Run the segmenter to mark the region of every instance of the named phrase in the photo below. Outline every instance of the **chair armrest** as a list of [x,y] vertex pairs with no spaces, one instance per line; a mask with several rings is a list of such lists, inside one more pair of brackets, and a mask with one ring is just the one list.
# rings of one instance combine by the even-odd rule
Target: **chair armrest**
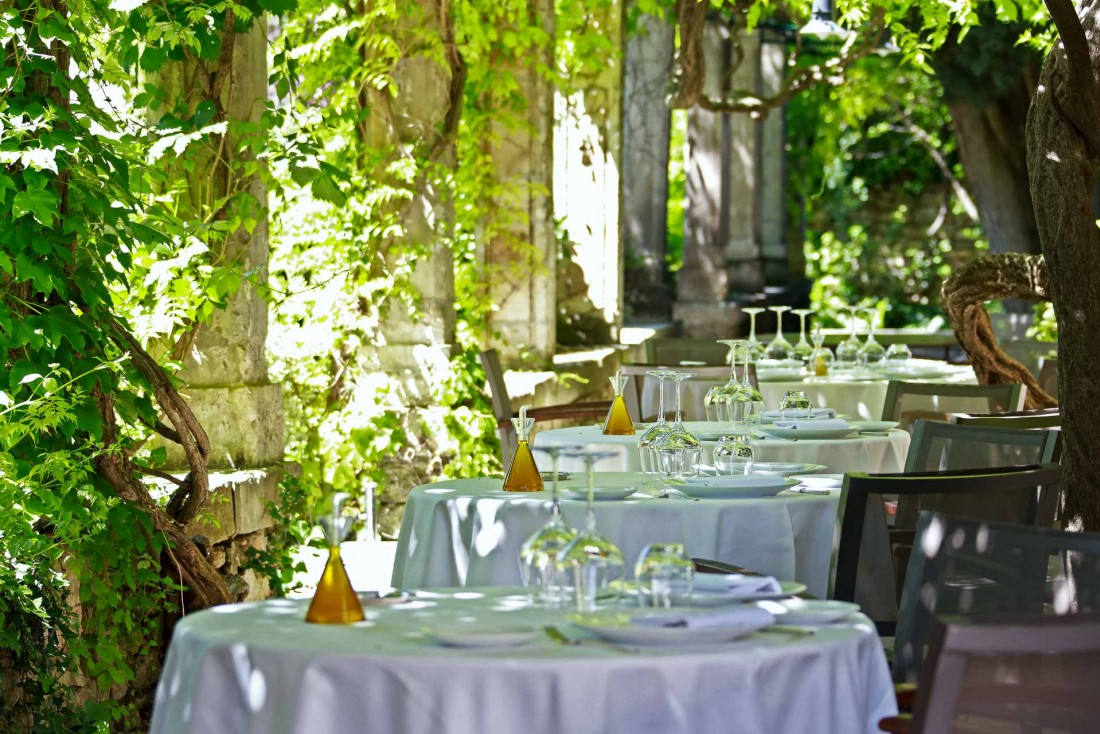
[[[536,420],[553,420],[577,418],[604,418],[611,407],[611,401],[597,401],[537,407],[527,410],[527,416]],[[511,418],[500,418],[498,422],[498,428],[512,428]],[[512,417],[518,417],[517,411]]]

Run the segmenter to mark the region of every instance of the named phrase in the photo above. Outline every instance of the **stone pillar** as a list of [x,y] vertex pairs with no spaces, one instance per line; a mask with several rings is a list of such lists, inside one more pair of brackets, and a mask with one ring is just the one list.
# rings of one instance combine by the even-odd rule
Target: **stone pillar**
[[[760,249],[765,281],[769,284],[786,284],[793,278],[803,277],[805,272],[805,260],[801,241],[788,248],[787,227],[785,163],[786,124],[785,107],[772,110],[768,116],[758,121],[756,131],[758,146],[757,156],[758,176],[756,191]],[[765,29],[760,31],[759,56],[756,85],[757,93],[764,97],[773,96],[778,92],[786,70],[786,55],[782,37]]]
[[[521,346],[545,356],[552,355],[555,346],[556,282],[557,247],[553,218],[553,139],[554,89],[536,70],[539,65],[553,66],[553,48],[549,46],[525,55],[523,65],[511,69],[528,104],[520,127],[493,122],[485,145],[494,163],[496,179],[505,189],[497,210],[518,212],[515,222],[505,231],[492,237],[485,247],[484,256],[486,275],[490,283],[490,297],[499,307],[491,317],[491,330],[499,331],[501,339],[485,346],[497,346],[505,356],[515,355]],[[532,17],[541,18],[548,37],[554,36],[554,5],[548,0],[532,0],[527,7]]]
[[637,30],[627,35],[624,54],[622,134],[623,144],[621,186],[622,236],[624,254],[625,308],[628,315],[663,319],[670,317],[671,295],[666,262],[667,242],[667,213],[670,130],[670,112],[666,104],[673,53],[674,29],[670,23],[653,16],[645,15],[640,18]]

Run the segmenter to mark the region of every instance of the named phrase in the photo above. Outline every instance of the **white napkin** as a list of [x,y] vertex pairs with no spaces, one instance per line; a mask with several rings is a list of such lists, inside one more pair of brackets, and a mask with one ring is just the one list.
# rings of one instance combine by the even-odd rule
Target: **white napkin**
[[723,593],[733,597],[754,595],[764,593],[779,593],[782,589],[781,585],[774,577],[766,576],[752,576],[741,574],[696,573],[693,579],[693,587],[694,591],[709,593]]
[[711,487],[771,487],[785,484],[785,480],[782,476],[767,474],[732,475],[705,476],[685,478],[684,483],[688,485]]
[[786,429],[809,430],[842,430],[851,428],[849,423],[842,419],[834,419],[812,420],[778,421],[774,423],[775,427]]
[[[801,420],[812,420],[814,421],[835,418],[836,414],[835,409],[827,408],[813,408],[809,417]],[[762,413],[764,419],[775,421],[782,420],[783,416],[781,410],[769,410]]]
[[707,628],[730,627],[758,627],[767,626],[775,621],[771,613],[756,605],[740,605],[707,612],[687,612],[680,614],[660,614],[640,615],[631,618],[630,624],[634,626],[664,628]]

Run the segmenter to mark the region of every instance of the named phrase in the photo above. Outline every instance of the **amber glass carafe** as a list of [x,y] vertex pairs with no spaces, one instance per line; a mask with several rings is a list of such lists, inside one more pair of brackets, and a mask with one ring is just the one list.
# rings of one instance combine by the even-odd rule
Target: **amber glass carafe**
[[627,409],[623,394],[626,382],[629,378],[620,373],[610,378],[614,391],[614,398],[603,426],[603,435],[635,435],[635,429]]
[[525,405],[520,408],[520,417],[512,419],[517,435],[517,445],[504,482],[503,490],[514,492],[538,492],[544,489],[543,482],[533,456],[529,442],[529,435],[535,419],[526,417],[526,412],[529,406]]
[[329,558],[306,616],[306,622],[333,624],[346,624],[365,620],[360,601],[351,584],[341,559],[339,547],[332,547],[329,551]]

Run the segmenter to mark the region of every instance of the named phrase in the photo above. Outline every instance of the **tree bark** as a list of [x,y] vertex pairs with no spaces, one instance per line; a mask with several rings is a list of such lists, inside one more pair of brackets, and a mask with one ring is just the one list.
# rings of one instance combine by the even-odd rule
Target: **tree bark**
[[983,306],[986,301],[1014,298],[1036,301],[1050,300],[1044,261],[1041,257],[1013,253],[980,258],[957,270],[943,285],[942,306],[954,329],[959,342],[969,356],[980,384],[1006,384],[1023,383],[1027,388],[1025,407],[1029,409],[1055,407],[1058,401],[1044,391],[1026,367],[1006,354],[999,346],[988,313]]
[[1083,0],[1077,11],[1070,0],[1045,0],[1062,40],[1046,58],[1027,124],[1028,166],[1039,234],[1047,265],[1048,279],[1059,328],[1059,393],[1061,398],[1064,451],[1062,461],[1065,471],[1065,511],[1068,519],[1077,520],[1085,530],[1100,531],[1100,452],[1095,449],[1100,436],[1100,235],[1091,199],[1100,169],[1100,83],[1096,80],[1100,65],[1100,0]]

